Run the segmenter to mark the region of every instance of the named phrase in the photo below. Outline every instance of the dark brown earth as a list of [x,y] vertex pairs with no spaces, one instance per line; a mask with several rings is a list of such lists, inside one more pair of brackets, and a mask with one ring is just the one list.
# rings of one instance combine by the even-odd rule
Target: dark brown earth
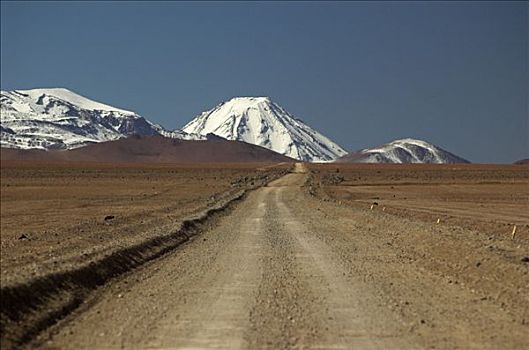
[[53,150],[49,151],[35,150],[21,150],[1,148],[1,160],[52,161],[58,162],[71,161],[75,162],[132,163],[189,163],[262,162],[293,162],[292,159],[262,147],[238,141],[230,141],[219,138],[201,141],[183,140],[166,138],[159,136],[134,136],[129,138],[89,145],[84,147],[71,150]]
[[[81,303],[26,341],[27,346],[55,349],[72,348],[257,348],[278,349],[297,348],[424,349],[525,349],[529,347],[529,238],[526,230],[528,223],[529,175],[526,168],[518,166],[431,166],[303,165],[298,163],[292,172],[250,192],[206,225],[200,226],[193,237],[155,259],[114,278],[82,295]],[[271,167],[263,168],[270,178],[282,170]],[[8,348],[15,344],[3,334],[3,345]],[[515,223],[518,228],[514,237],[510,234]],[[149,229],[157,229],[157,221],[152,221]],[[490,210],[489,205],[500,209]]]

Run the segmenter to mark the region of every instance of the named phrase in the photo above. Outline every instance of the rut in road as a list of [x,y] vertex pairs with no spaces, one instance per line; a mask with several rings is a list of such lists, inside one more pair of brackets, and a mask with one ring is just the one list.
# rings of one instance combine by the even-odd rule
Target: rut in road
[[[204,232],[172,253],[139,269],[127,277],[108,287],[83,308],[48,332],[49,341],[43,345],[53,348],[189,348],[244,349],[262,348],[365,349],[462,348],[494,348],[503,343],[514,349],[528,339],[522,326],[513,324],[510,318],[493,305],[471,306],[475,297],[463,289],[438,291],[436,276],[405,263],[386,243],[386,238],[372,235],[370,241],[366,241],[363,230],[356,227],[347,210],[310,199],[300,186],[306,181],[304,165],[298,164],[293,172],[253,192],[228,215],[220,219],[217,226]],[[402,296],[411,302],[406,304],[411,311],[404,313],[394,306],[390,296],[383,292],[393,285]],[[406,225],[395,219],[391,225],[397,230],[406,230]],[[510,337],[500,337],[498,332],[507,327],[511,329]],[[382,232],[385,221],[372,223]],[[428,323],[417,322],[428,314]],[[460,315],[464,308],[468,316]],[[439,329],[429,319],[437,321]]]

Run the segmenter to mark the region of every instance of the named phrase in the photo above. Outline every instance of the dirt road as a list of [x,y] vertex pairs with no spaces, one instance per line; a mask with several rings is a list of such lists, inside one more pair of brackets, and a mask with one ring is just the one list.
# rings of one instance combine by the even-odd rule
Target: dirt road
[[202,348],[235,349],[269,348],[360,349],[457,349],[521,349],[529,347],[529,278],[527,264],[517,258],[527,252],[527,247],[511,246],[509,242],[494,242],[499,249],[488,249],[481,237],[447,227],[415,223],[379,212],[347,208],[309,196],[302,186],[306,180],[305,168],[299,163],[293,172],[253,192],[217,225],[164,257],[146,265],[103,289],[79,309],[42,336],[36,345],[52,348]]

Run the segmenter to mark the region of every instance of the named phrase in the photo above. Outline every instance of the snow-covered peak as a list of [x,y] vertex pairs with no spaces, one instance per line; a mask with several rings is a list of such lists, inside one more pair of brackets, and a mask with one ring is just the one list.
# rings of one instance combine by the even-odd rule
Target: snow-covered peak
[[339,161],[349,162],[370,163],[434,163],[438,164],[451,163],[468,163],[468,161],[449,152],[439,147],[425,141],[411,138],[406,138],[393,141],[374,148],[370,148],[355,152],[339,159]]
[[189,135],[179,130],[168,131],[133,112],[94,101],[64,88],[49,88],[25,90],[1,91],[0,97],[1,119],[1,146],[13,148],[38,148],[42,149],[61,148],[71,149],[93,143],[113,140],[132,135],[162,135],[167,137],[191,139],[203,138],[197,135]]
[[379,146],[381,148],[374,148],[361,150],[363,151],[372,153],[377,152],[384,152],[392,149],[398,147],[408,149],[412,146],[416,146],[424,148],[436,153],[436,147],[428,142],[416,139],[410,138],[403,138],[405,139],[400,139],[392,141],[383,145]]
[[37,88],[39,89],[21,90],[15,90],[11,92],[2,91],[2,94],[14,93],[15,94],[29,97],[32,100],[37,101],[50,98],[64,101],[76,106],[81,109],[114,112],[118,112],[127,115],[136,115],[134,112],[118,108],[94,101],[65,88]]
[[438,147],[432,144],[422,140],[410,138],[402,138],[404,139],[400,139],[392,141],[391,144],[398,145],[414,145],[427,148],[434,149],[438,148]]
[[257,104],[262,103],[271,103],[271,101],[270,97],[262,96],[243,96],[239,97],[234,97],[231,99],[223,103],[243,106],[245,105],[248,106]]
[[329,139],[292,116],[268,97],[236,97],[218,105],[212,109],[204,112],[184,126],[182,130],[188,133],[206,135],[211,133],[230,140],[236,140],[254,144],[267,148],[293,158],[305,161],[329,161],[346,154],[345,150]]

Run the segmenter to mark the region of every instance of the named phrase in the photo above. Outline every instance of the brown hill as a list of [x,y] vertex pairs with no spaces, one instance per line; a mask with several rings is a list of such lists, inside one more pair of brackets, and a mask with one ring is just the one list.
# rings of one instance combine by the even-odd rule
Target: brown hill
[[515,162],[514,163],[514,164],[521,165],[529,165],[529,158],[525,159],[522,159]]
[[60,161],[115,163],[212,163],[263,162],[291,162],[295,160],[262,147],[238,141],[230,141],[222,139],[214,139],[199,141],[172,139],[159,136],[133,136],[128,138],[94,144],[71,150],[55,150],[45,151],[39,150],[1,149],[1,160]]

